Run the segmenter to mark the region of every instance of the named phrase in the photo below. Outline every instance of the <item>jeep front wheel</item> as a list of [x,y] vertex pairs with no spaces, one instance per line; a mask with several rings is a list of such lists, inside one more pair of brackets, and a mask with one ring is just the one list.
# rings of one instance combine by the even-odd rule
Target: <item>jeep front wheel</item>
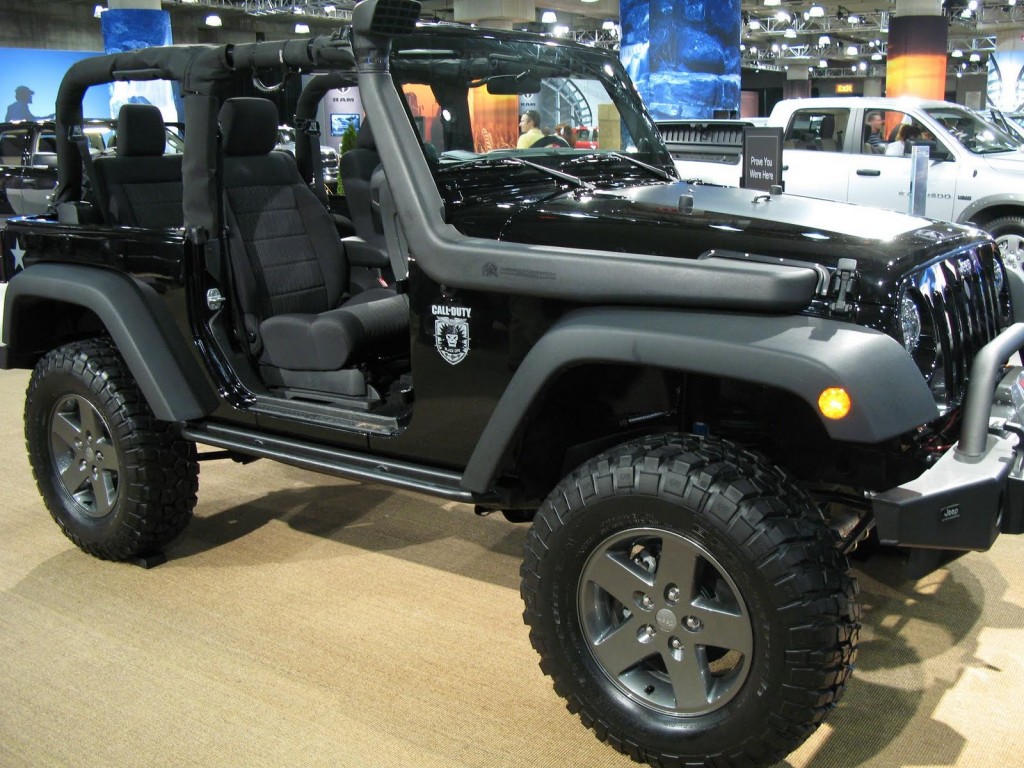
[[807,495],[767,461],[724,441],[676,435],[650,438],[614,448],[577,469],[554,489],[537,515],[528,538],[521,588],[532,642],[556,690],[599,738],[635,759],[660,766],[766,766],[786,756],[812,732],[840,697],[856,656],[857,625],[856,586],[827,526]]
[[67,537],[83,550],[101,559],[126,560],[151,554],[179,534],[189,522],[197,499],[198,473],[195,445],[177,436],[172,425],[156,419],[115,347],[107,340],[91,340],[65,346],[46,354],[35,367],[26,395],[25,426],[29,460],[41,494],[51,514]]

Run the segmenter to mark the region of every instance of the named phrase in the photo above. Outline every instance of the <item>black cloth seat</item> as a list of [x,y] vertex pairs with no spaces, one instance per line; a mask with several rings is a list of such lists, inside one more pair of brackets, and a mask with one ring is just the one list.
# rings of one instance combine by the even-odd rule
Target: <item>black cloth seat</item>
[[119,111],[116,130],[116,155],[98,157],[92,162],[101,189],[100,194],[106,194],[113,223],[149,228],[182,227],[183,221],[182,155],[178,154],[165,155],[166,131],[164,120],[158,107],[146,104],[124,104]]
[[356,235],[371,245],[381,249],[385,248],[385,243],[382,224],[373,210],[371,200],[371,181],[375,170],[382,164],[375,145],[371,128],[368,120],[364,120],[358,132],[356,147],[342,154],[339,167],[350,216],[354,226]]
[[[377,356],[396,354],[408,349],[408,299],[389,289],[377,288],[350,295],[349,264],[330,215],[302,179],[292,154],[275,150],[278,116],[274,103],[258,98],[227,99],[219,113],[223,139],[225,207],[228,226],[231,263],[251,345],[261,364],[278,369],[271,378],[276,382],[289,384],[287,371],[330,372],[351,367]],[[306,375],[295,379],[307,387],[317,378]],[[331,390],[331,376],[323,376],[322,387]]]

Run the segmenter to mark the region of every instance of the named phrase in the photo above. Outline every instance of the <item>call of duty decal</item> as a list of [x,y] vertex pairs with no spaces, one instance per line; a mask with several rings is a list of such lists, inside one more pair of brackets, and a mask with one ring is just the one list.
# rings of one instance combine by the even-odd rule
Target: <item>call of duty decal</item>
[[436,348],[444,360],[453,365],[460,363],[468,354],[470,347],[470,334],[469,321],[472,310],[467,307],[450,306],[434,304],[431,309],[435,320],[434,332]]

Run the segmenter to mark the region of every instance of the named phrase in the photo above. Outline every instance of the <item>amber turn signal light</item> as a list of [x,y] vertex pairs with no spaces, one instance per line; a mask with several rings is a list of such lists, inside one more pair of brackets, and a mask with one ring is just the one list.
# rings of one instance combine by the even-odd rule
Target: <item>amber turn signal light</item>
[[849,395],[843,388],[837,387],[830,387],[822,391],[818,399],[818,407],[822,414],[828,419],[837,420],[844,418],[849,414],[852,403]]

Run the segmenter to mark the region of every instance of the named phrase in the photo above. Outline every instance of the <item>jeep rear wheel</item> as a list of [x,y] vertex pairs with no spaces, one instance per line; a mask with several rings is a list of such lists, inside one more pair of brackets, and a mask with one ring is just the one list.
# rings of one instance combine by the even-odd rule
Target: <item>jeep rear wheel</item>
[[556,690],[599,738],[631,757],[660,766],[706,765],[729,766],[768,765],[782,758],[808,737],[840,698],[856,655],[857,625],[856,587],[827,527],[807,495],[763,459],[721,440],[665,435],[623,445],[602,454],[565,478],[542,505],[529,535],[521,588],[532,642]]
[[50,513],[66,535],[83,550],[102,559],[125,560],[152,554],[180,533],[190,520],[197,496],[198,472],[195,444],[177,437],[172,424],[156,420],[119,354],[109,340],[91,340],[65,346],[46,354],[35,367],[26,395],[25,416],[26,441],[33,474]]

